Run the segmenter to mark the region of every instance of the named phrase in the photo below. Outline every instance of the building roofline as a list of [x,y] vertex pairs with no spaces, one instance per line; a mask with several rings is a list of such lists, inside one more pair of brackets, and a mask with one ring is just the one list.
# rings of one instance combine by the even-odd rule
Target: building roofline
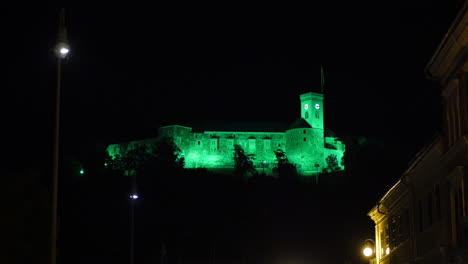
[[179,125],[167,125],[159,127],[160,130],[160,128],[173,127],[179,127],[192,129],[192,127],[185,126]]
[[204,131],[202,132],[195,132],[198,133],[222,133],[226,134],[237,133],[241,133],[258,134],[284,134],[287,132],[269,132],[267,131],[263,132],[259,132],[241,131]]
[[[402,177],[400,177],[396,183],[378,200],[377,204],[381,204],[387,197],[388,196],[390,195],[392,191],[396,189],[397,186],[401,183],[402,183]],[[368,213],[369,216],[373,211],[375,211],[377,209],[377,205],[373,207],[372,208]]]
[[441,41],[437,47],[434,53],[429,61],[426,65],[424,69],[425,74],[431,78],[432,78],[430,72],[429,68],[434,64],[436,60],[439,56],[442,50],[445,46],[449,40],[450,37],[455,30],[458,26],[462,19],[468,11],[468,1],[465,1],[465,2],[455,18],[451,24],[451,25]]
[[324,94],[323,93],[311,92],[306,92],[308,93],[304,93],[300,94],[300,98],[304,97],[305,96],[310,95],[320,97],[324,97]]

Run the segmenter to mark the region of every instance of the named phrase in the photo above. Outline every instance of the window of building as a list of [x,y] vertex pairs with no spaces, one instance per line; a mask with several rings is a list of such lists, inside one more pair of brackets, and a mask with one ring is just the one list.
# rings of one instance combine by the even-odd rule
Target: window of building
[[199,141],[201,140],[197,141],[198,146],[201,146],[201,141]]
[[428,211],[427,209],[428,222],[429,226],[431,226],[433,222],[433,201],[432,194],[430,191],[428,194],[427,207]]
[[210,149],[213,151],[218,150],[218,139],[216,138],[211,138],[210,141]]
[[269,139],[265,139],[263,140],[264,146],[264,151],[266,152],[270,152],[271,150],[271,140]]
[[439,219],[441,218],[441,206],[440,191],[440,187],[438,183],[435,187],[435,198],[436,214],[436,218]]
[[228,138],[226,141],[226,143],[228,150],[233,150],[234,148],[234,139],[232,138]]
[[315,113],[315,117],[318,118],[320,118],[319,113],[317,110]]
[[420,199],[418,202],[418,226],[417,224],[419,232],[422,232],[423,230],[423,207],[422,202]]
[[390,243],[389,234],[389,230],[388,223],[383,223],[382,225],[381,223],[380,240],[380,246],[381,244],[380,250],[380,254],[382,257],[387,256],[390,252],[390,248],[389,241]]
[[303,130],[303,134],[306,134],[306,130]]
[[309,118],[309,114],[306,110],[305,115],[305,119],[308,119]]
[[305,136],[303,139],[304,143],[306,140]]
[[390,243],[391,248],[397,247],[399,242],[398,235],[398,220],[397,216],[392,216],[390,219],[389,228],[390,235],[389,233],[390,242],[389,245]]
[[248,148],[250,153],[252,153],[256,151],[256,139],[254,138],[249,138],[248,141]]

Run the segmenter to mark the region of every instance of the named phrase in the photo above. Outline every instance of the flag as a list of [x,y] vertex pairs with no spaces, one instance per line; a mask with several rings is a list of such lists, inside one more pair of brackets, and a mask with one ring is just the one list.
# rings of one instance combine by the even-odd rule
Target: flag
[[323,66],[321,64],[321,92],[323,95],[325,82],[324,77]]

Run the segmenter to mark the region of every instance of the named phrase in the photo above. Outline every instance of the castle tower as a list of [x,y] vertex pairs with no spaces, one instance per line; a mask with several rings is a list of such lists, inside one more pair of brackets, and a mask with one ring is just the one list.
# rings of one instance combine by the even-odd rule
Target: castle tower
[[310,93],[300,94],[301,108],[301,117],[309,123],[311,127],[315,129],[319,129],[324,130],[323,101],[323,94],[316,93],[312,92],[308,92]]

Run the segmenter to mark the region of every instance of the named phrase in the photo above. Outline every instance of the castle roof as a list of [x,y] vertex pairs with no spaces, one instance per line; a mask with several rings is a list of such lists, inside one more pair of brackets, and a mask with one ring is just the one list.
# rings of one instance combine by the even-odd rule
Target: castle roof
[[289,126],[288,130],[300,128],[312,128],[312,127],[305,119],[301,118],[300,118],[296,120]]
[[222,131],[243,132],[285,132],[288,127],[288,123],[274,122],[237,122],[215,121],[206,121],[202,122],[195,122],[192,126],[192,132],[199,133],[206,131]]

